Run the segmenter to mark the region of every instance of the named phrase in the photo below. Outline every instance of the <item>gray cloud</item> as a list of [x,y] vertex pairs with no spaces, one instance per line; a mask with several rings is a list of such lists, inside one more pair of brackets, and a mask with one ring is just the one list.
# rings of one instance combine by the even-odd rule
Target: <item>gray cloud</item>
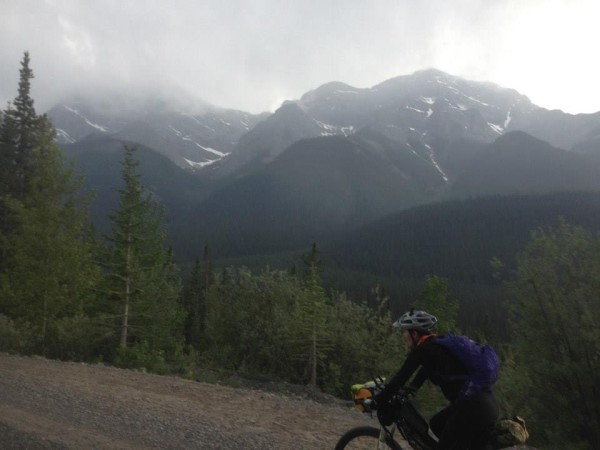
[[220,106],[255,112],[275,109],[284,99],[294,99],[328,81],[341,81],[357,87],[369,87],[389,78],[432,66],[468,78],[491,81],[520,91],[542,106],[574,112],[600,111],[600,95],[594,86],[599,74],[591,19],[600,11],[594,0],[500,0],[493,2],[482,0],[379,0],[371,3],[364,0],[211,0],[139,1],[99,0],[92,2],[73,0],[0,0],[0,100],[4,104],[16,95],[19,62],[25,49],[30,52],[36,77],[32,90],[38,109],[47,108],[74,90],[104,94],[108,91],[141,95],[148,92],[195,101],[202,100]]

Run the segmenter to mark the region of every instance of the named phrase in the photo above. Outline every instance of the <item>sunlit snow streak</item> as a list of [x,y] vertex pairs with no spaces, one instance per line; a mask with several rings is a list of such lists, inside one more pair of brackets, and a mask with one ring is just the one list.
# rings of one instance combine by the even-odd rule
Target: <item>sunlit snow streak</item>
[[224,157],[230,154],[229,152],[225,153],[217,150],[210,147],[206,147],[201,145],[194,141],[194,144],[200,148],[204,150],[214,154],[221,157]]
[[192,167],[195,168],[200,168],[208,166],[215,163],[216,162],[220,161],[220,158],[219,158],[212,160],[208,160],[204,162],[195,162],[190,160],[186,158],[183,159]]
[[57,137],[61,137],[63,139],[68,143],[75,143],[76,141],[75,139],[70,136],[67,132],[61,129],[56,129]]
[[511,112],[511,110],[508,110],[506,118],[504,124],[504,129],[506,129],[510,123],[512,119]]
[[334,93],[351,94],[357,94],[361,93],[359,91],[343,90],[335,90]]
[[355,129],[354,126],[346,126],[348,127],[341,126],[337,126],[324,123],[315,119],[313,119],[317,125],[325,131],[321,132],[321,136],[325,136],[340,135],[340,134],[346,137],[354,133]]
[[433,150],[431,146],[427,144],[425,144],[425,146],[428,150],[428,155],[431,162],[436,169],[441,175],[444,181],[444,182],[448,183],[448,181],[449,181],[447,176],[443,170],[439,165],[436,160],[435,157]]
[[426,114],[426,112],[422,110],[420,110],[414,107],[410,106],[407,105],[406,108],[407,109],[413,110],[422,114]]
[[488,126],[497,133],[499,134],[503,134],[503,130],[504,131],[502,127],[498,125],[488,122]]
[[185,135],[180,131],[175,128],[171,125],[169,127],[178,137],[187,142],[190,142],[202,149],[209,152],[221,157],[221,158],[229,155],[229,153],[225,153],[210,147],[205,147],[198,143],[188,136]]
[[81,118],[89,125],[103,132],[109,132],[108,128],[102,126],[94,123],[90,121],[81,114],[76,110],[65,105],[63,105],[65,109],[75,114]]

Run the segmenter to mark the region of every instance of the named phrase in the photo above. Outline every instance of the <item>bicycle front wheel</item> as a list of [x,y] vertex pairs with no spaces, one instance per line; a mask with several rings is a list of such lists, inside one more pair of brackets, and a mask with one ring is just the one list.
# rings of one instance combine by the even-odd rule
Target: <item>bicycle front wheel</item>
[[[379,441],[380,430],[373,427],[365,426],[351,429],[340,438],[334,450],[377,450]],[[386,435],[386,447],[395,450],[403,450],[393,439]]]

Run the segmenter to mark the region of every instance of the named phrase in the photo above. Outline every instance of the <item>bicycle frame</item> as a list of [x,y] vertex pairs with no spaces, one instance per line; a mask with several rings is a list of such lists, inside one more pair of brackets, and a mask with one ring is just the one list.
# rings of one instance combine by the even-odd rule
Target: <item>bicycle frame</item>
[[394,423],[388,427],[380,426],[380,432],[377,450],[385,450],[389,448],[386,443],[386,439],[388,436],[392,439],[394,438],[394,434],[398,426]]

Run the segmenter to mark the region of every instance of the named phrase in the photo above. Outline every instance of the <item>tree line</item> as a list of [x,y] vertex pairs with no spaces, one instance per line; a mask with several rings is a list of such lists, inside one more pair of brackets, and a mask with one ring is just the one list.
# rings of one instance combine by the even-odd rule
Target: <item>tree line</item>
[[[27,52],[21,62],[18,96],[0,115],[0,350],[78,361],[99,362],[197,378],[204,369],[304,384],[344,397],[350,385],[380,375],[392,375],[406,355],[400,335],[391,329],[390,300],[383,286],[374,286],[364,302],[354,301],[343,292],[326,287],[321,278],[321,255],[315,243],[296,268],[251,270],[245,267],[214,267],[208,245],[187,276],[183,276],[165,242],[163,209],[141,182],[135,147],[124,145],[118,207],[110,214],[111,233],[98,236],[86,214],[93,195],[82,190],[82,181],[54,141],[55,131],[46,116],[37,114],[29,91],[33,76]],[[498,278],[504,279],[505,299],[502,310],[510,327],[509,339],[494,341],[481,317],[479,327],[467,330],[477,339],[491,342],[500,352],[504,363],[497,391],[505,414],[521,414],[529,420],[533,443],[547,448],[600,449],[600,237],[563,221],[556,227],[535,229],[525,249],[517,255],[516,269],[496,260],[490,265]],[[442,330],[457,329],[461,317],[469,314],[461,303],[449,295],[449,279],[431,275],[424,277],[409,306],[428,310],[439,316]],[[433,412],[442,401],[429,387],[418,399],[425,412]]]

